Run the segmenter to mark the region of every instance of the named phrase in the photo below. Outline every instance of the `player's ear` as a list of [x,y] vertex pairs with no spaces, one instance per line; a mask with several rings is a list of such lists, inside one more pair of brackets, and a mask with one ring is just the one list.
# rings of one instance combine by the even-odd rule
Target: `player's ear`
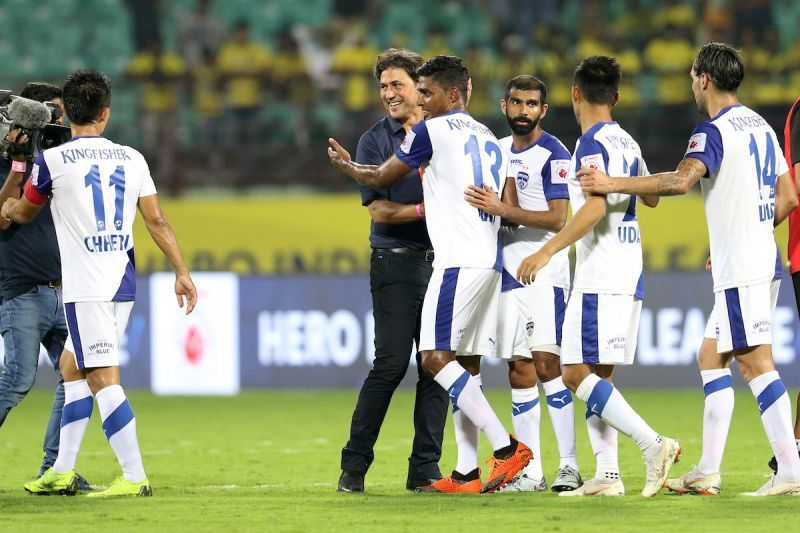
[[541,106],[541,113],[539,118],[540,120],[543,119],[546,115],[549,108],[549,106],[547,103],[543,103]]
[[576,85],[573,85],[571,91],[572,101],[577,104],[580,100],[581,95],[580,90]]
[[507,103],[506,99],[501,99],[500,102],[500,106],[501,110],[504,115],[506,114],[507,107]]

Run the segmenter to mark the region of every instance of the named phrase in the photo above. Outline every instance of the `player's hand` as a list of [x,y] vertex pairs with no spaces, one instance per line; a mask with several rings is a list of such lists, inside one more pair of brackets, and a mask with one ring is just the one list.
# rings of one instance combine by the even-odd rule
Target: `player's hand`
[[18,201],[18,199],[11,197],[6,199],[0,210],[0,216],[5,220],[11,221],[13,220],[10,215],[10,211],[13,207]]
[[707,259],[705,266],[705,270],[708,272],[711,272],[712,270],[712,265],[710,255]]
[[175,292],[180,309],[184,307],[184,300],[186,304],[185,314],[187,315],[192,312],[197,302],[197,293],[196,288],[189,274],[176,274],[175,287]]
[[30,154],[26,154],[26,150],[29,138],[26,132],[19,127],[8,132],[4,139],[9,143],[9,153],[12,160],[19,161],[26,161]]
[[502,216],[503,204],[495,191],[485,185],[481,188],[474,185],[470,185],[465,191],[465,200],[472,206],[481,210],[490,215],[498,215]]
[[581,188],[585,192],[599,194],[609,194],[614,192],[613,187],[614,184],[612,179],[608,177],[605,173],[598,169],[592,168],[581,167],[579,171],[576,173],[576,177],[580,179]]
[[537,273],[548,264],[552,256],[543,249],[540,250],[524,259],[518,268],[516,278],[524,285],[528,285],[534,282]]
[[333,138],[328,138],[329,146],[327,151],[331,162],[335,167],[341,171],[345,169],[352,160],[349,152],[345,149]]

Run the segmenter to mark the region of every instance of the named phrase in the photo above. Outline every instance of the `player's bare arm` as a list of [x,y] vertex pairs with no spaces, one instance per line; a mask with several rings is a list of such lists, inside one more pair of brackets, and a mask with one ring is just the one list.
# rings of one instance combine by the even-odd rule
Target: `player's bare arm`
[[790,173],[786,172],[778,177],[775,183],[775,207],[773,223],[775,228],[797,207],[799,203],[796,191]]
[[523,209],[497,197],[494,191],[485,186],[481,188],[471,185],[465,192],[465,199],[471,205],[491,215],[496,215],[513,224],[531,227],[535,227],[559,232],[564,226],[566,222],[568,202],[566,199],[560,199],[548,201],[548,211],[531,211]]
[[603,194],[617,193],[632,194],[640,196],[669,196],[686,194],[694,184],[698,182],[707,172],[706,165],[696,158],[684,158],[679,164],[675,171],[637,177],[609,177],[600,170],[581,167],[577,174],[584,192]]
[[416,204],[404,204],[380,198],[373,201],[367,206],[371,217],[374,222],[384,224],[403,224],[418,221],[425,218],[424,203]]
[[607,207],[605,195],[589,195],[584,204],[574,215],[565,226],[538,251],[522,261],[518,269],[516,278],[522,283],[526,285],[533,282],[537,273],[548,264],[553,255],[575,243],[585,235],[605,216]]
[[35,218],[44,205],[39,205],[32,203],[24,197],[20,199],[9,197],[5,201],[0,212],[0,218],[11,222],[15,222],[19,224],[24,224],[28,223]]
[[349,153],[335,139],[329,139],[328,155],[333,166],[359,183],[374,188],[384,188],[394,183],[406,175],[413,169],[401,161],[394,155],[380,165],[364,165],[353,162]]
[[185,300],[187,315],[193,311],[197,301],[197,292],[186,265],[175,235],[164,214],[160,207],[158,196],[154,194],[139,198],[138,207],[142,215],[147,228],[153,240],[163,252],[170,262],[176,275],[175,292],[179,307],[183,308]]

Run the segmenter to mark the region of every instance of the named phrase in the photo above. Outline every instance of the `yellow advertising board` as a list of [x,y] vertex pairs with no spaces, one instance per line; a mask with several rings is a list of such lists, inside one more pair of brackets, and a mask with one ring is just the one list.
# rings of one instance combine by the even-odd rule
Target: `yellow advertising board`
[[[344,274],[369,271],[369,216],[357,193],[290,196],[233,197],[219,200],[194,198],[175,200],[163,199],[163,208],[180,241],[187,261],[193,271],[230,271],[242,274]],[[702,269],[708,254],[708,240],[702,199],[695,193],[686,196],[662,198],[658,208],[650,209],[640,204],[637,210],[641,228],[646,268],[651,270]],[[137,272],[168,270],[169,266],[139,219],[135,228]],[[776,238],[785,257],[787,227],[785,223],[776,232]]]

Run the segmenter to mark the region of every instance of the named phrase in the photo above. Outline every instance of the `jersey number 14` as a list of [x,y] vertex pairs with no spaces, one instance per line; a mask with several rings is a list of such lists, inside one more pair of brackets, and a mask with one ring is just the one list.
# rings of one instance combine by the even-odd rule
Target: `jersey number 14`
[[[107,230],[106,221],[104,199],[100,174],[98,165],[92,165],[90,171],[85,177],[85,187],[91,187],[97,231],[100,232]],[[115,188],[114,215],[113,222],[114,228],[119,232],[123,226],[125,181],[125,171],[124,166],[119,165],[109,177],[109,186]]]

